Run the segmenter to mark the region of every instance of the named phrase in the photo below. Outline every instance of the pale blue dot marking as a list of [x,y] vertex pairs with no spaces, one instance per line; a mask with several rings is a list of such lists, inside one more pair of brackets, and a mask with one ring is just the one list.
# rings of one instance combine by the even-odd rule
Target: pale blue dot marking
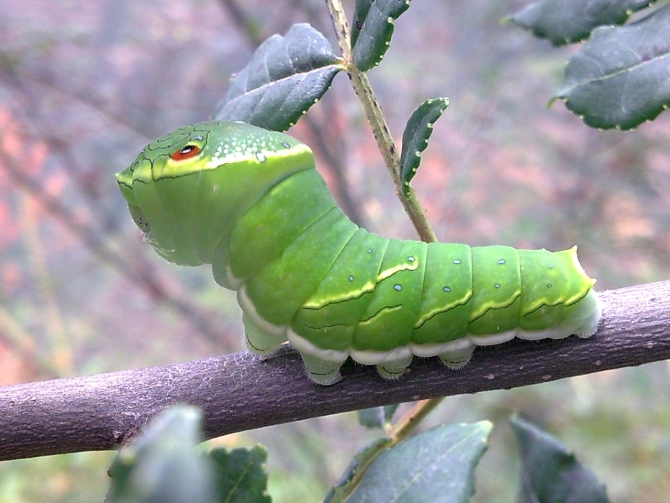
[[494,286],[494,288],[500,288],[500,284],[499,283],[495,283]]
[[281,143],[281,144],[284,148],[289,149],[290,147],[290,145],[288,143],[284,142]]
[[371,249],[367,249],[367,253],[372,253],[372,250]]
[[443,291],[448,293],[449,292],[451,291],[450,287],[446,286],[444,288],[443,286]]
[[402,289],[402,285],[398,284],[395,284],[393,287],[395,291],[401,291]]
[[499,259],[497,263],[501,265],[506,263],[505,259]]
[[259,163],[260,162],[265,162],[267,158],[266,157],[263,153],[257,152],[255,155]]
[[354,276],[352,275],[351,274],[348,278],[349,282],[353,282],[354,280]]
[[455,259],[454,258],[453,263],[459,265],[457,264],[461,264],[461,263],[460,259]]
[[412,256],[409,256],[408,259],[409,262],[414,262],[415,260],[416,259]]
[[548,267],[549,269],[553,269],[554,268],[553,264],[549,264]]

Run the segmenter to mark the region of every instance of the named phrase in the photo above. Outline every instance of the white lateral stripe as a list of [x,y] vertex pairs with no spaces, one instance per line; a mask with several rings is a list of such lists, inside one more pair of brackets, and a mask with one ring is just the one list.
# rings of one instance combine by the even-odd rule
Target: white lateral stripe
[[345,362],[349,355],[349,351],[328,350],[316,347],[309,341],[295,333],[292,329],[288,328],[286,335],[288,340],[291,345],[300,352],[323,360],[328,362],[337,363]]
[[443,343],[434,343],[418,344],[410,343],[409,347],[410,347],[413,354],[420,357],[430,357],[449,352],[460,352],[474,347],[474,345],[466,336],[455,340]]
[[268,322],[259,315],[253,303],[247,294],[245,286],[241,286],[237,291],[238,302],[244,311],[260,329],[271,335],[283,337],[286,335],[287,326],[279,326]]
[[553,327],[543,330],[530,331],[522,330],[518,330],[517,337],[524,340],[533,340],[531,341],[539,340],[547,338],[552,339],[559,339],[564,338],[572,334],[571,330],[566,332],[565,328],[558,326],[560,327]]
[[226,282],[230,285],[232,289],[237,290],[241,287],[243,283],[243,279],[236,277],[232,272],[230,265],[226,265],[225,273],[226,275]]
[[477,335],[467,334],[467,338],[474,344],[480,346],[484,346],[500,344],[508,341],[514,338],[517,334],[517,329],[507,331],[496,334],[481,335]]
[[[419,357],[431,357],[452,353],[461,353],[469,350],[476,346],[484,346],[500,344],[509,341],[515,337],[526,340],[559,339],[567,337],[575,332],[574,322],[568,321],[567,326],[561,325],[541,330],[525,330],[518,328],[497,334],[479,335],[469,334],[452,341],[441,343],[410,344],[387,351],[361,350],[350,349],[345,351],[319,348],[289,328],[286,333],[287,339],[294,348],[303,353],[328,362],[339,363],[344,361],[350,356],[359,363],[366,365],[378,365],[386,363],[399,361],[409,358],[412,354]],[[593,335],[596,331],[602,312],[602,305],[596,293],[591,290],[592,301],[595,305],[595,309],[588,311],[586,316],[577,316],[577,320],[582,322],[579,327],[583,332],[577,331],[577,335],[584,338]],[[283,335],[285,327],[279,327],[271,324],[262,319],[256,312],[243,286],[238,292],[240,303],[248,314],[264,329],[273,334]]]
[[364,365],[377,365],[385,363],[404,360],[410,357],[412,353],[410,346],[403,346],[387,351],[363,350],[358,350],[350,349],[349,354],[355,361]]
[[411,344],[386,351],[362,350],[349,349],[349,351],[329,350],[318,347],[302,337],[289,328],[287,332],[287,339],[292,346],[299,351],[328,362],[340,363],[346,360],[349,355],[357,362],[364,365],[378,365],[408,358],[412,354],[419,357],[432,357],[452,352],[463,352],[475,346],[483,346],[494,345],[506,342],[515,337],[526,340],[532,340],[565,338],[572,333],[566,333],[564,328],[555,327],[543,330],[529,331],[518,329],[510,330],[499,334],[483,335],[468,334],[464,337],[444,343]]

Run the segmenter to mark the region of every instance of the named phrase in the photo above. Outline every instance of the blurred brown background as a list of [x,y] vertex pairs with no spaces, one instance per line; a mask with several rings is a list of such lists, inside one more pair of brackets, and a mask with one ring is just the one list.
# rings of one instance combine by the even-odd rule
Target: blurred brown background
[[[308,0],[102,0],[92,1],[0,0],[0,385],[170,363],[241,349],[240,312],[233,295],[215,284],[208,269],[182,269],[162,261],[142,239],[129,217],[112,175],[130,163],[145,143],[183,124],[205,120],[226,91],[230,75],[243,68],[258,42],[299,22],[309,22],[335,43],[324,4]],[[498,21],[526,3],[517,1],[416,0],[397,23],[389,52],[370,76],[397,141],[410,114],[426,97],[449,96],[451,105],[437,125],[414,185],[440,240],[559,249],[578,244],[581,261],[600,290],[670,278],[670,146],[670,114],[630,132],[601,132],[588,128],[558,102],[548,109],[545,105],[560,84],[565,61],[575,47],[559,49]],[[449,398],[427,423],[492,419],[496,424],[491,447],[478,472],[476,502],[512,501],[515,490],[516,451],[505,419],[514,408],[519,408],[561,437],[608,485],[612,501],[661,502],[670,490],[670,412],[667,362],[509,391]],[[416,237],[398,202],[360,108],[344,76],[339,75],[327,96],[290,132],[314,147],[318,165],[347,214],[369,229],[391,237]],[[359,447],[373,434],[359,428],[352,413],[235,435],[219,441],[232,445],[267,444],[274,501],[319,501]],[[0,463],[0,503],[101,501],[106,490],[109,452]]]

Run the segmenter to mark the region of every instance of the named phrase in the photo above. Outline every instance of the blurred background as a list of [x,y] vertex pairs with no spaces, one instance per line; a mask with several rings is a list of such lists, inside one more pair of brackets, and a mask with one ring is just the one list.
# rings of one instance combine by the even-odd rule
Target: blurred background
[[[258,43],[298,22],[310,22],[336,45],[324,3],[316,0],[0,0],[0,289],[0,385],[166,364],[241,350],[241,315],[233,294],[214,284],[209,268],[178,268],[158,258],[132,223],[113,176],[128,165],[147,142],[179,126],[206,119],[226,91],[230,75],[242,69]],[[559,102],[545,106],[561,82],[565,60],[576,47],[557,49],[499,20],[527,3],[518,1],[415,0],[398,22],[391,46],[381,65],[369,74],[398,142],[408,116],[427,97],[448,96],[452,103],[436,126],[414,186],[439,239],[476,245],[503,244],[529,248],[565,249],[577,243],[581,262],[601,290],[670,278],[670,114],[630,132],[602,132],[588,128]],[[423,425],[489,419],[496,423],[490,447],[477,472],[475,503],[513,501],[518,477],[517,451],[506,419],[514,409],[523,411],[562,440],[606,483],[613,502],[661,502],[670,494],[670,367],[664,362],[511,390],[447,398]],[[344,210],[367,229],[392,237],[416,238],[396,196],[359,105],[344,75],[338,75],[331,90],[291,132],[314,147],[318,166]],[[376,434],[359,427],[354,412],[237,434],[211,442],[231,446],[265,445],[269,451],[270,492],[276,502],[321,500],[357,450]],[[108,487],[106,472],[113,453],[83,453],[0,463],[0,502],[101,502]]]

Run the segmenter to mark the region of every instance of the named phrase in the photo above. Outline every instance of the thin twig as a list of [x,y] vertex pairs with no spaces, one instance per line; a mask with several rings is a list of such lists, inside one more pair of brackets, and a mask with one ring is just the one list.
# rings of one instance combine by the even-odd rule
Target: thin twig
[[570,338],[535,342],[514,340],[497,346],[477,348],[472,363],[456,372],[442,366],[437,358],[416,359],[406,376],[397,381],[386,381],[377,376],[374,367],[348,364],[343,367],[343,381],[328,388],[316,385],[307,379],[299,354],[287,347],[274,358],[262,360],[247,353],[239,353],[172,365],[4,387],[0,389],[0,460],[92,450],[115,449],[136,434],[149,420],[165,408],[177,403],[188,403],[201,407],[205,414],[205,437],[210,438],[240,431],[368,407],[497,389],[506,389],[656,361],[670,359],[670,280],[600,293],[605,313],[598,332],[590,339]]
[[[400,157],[378,101],[366,74],[358,70],[352,60],[352,54],[350,42],[351,32],[342,4],[340,0],[325,0],[329,11],[350,79],[351,84],[363,107],[379,149],[400,200],[421,239],[426,242],[436,242],[437,238],[412,190],[408,199],[403,196],[400,172]],[[400,419],[400,426],[391,437],[394,443],[405,437],[413,427],[442,401],[442,397],[420,401]]]

